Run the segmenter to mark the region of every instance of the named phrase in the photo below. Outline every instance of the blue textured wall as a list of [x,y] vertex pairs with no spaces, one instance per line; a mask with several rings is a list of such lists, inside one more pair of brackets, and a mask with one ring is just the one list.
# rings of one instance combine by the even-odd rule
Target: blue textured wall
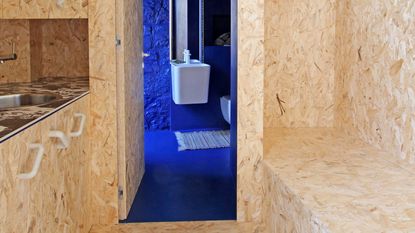
[[151,56],[144,59],[145,66],[144,71],[144,86],[145,108],[145,130],[165,130],[170,128],[170,110],[171,86],[169,52],[169,0],[143,0],[144,10],[144,51]]

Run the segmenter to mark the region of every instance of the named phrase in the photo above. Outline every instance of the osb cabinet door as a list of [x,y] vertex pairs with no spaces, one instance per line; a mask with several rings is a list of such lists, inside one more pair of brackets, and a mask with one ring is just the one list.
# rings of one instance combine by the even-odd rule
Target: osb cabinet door
[[79,233],[88,232],[90,228],[88,213],[89,209],[90,192],[89,188],[90,176],[90,159],[87,123],[89,116],[89,97],[83,97],[58,113],[49,123],[50,123],[46,129],[47,131],[56,130],[64,132],[70,140],[69,146],[63,150],[56,147],[59,145],[59,140],[48,140],[47,147],[53,148],[52,152],[53,156],[47,161],[47,165],[43,172],[45,182],[44,187],[45,192],[44,195],[45,200],[43,213],[45,217],[46,226],[42,229],[42,233],[53,233],[58,232]]
[[65,183],[65,190],[67,194],[67,210],[71,219],[74,224],[73,224],[70,232],[88,233],[90,229],[89,211],[91,190],[90,179],[91,175],[90,172],[91,156],[89,144],[89,136],[88,123],[90,115],[89,114],[89,97],[87,96],[73,104],[73,108],[70,108],[63,112],[63,119],[67,124],[65,127],[71,137],[71,144],[65,154],[65,159],[61,160],[60,167],[64,171]]
[[[69,233],[87,233],[90,228],[88,213],[90,196],[89,184],[90,172],[90,158],[87,122],[89,115],[89,99],[87,95],[39,123],[31,127],[0,145],[0,233],[17,232],[50,233],[62,232]],[[44,145],[44,151],[38,172],[35,177],[25,180],[18,179],[18,174],[27,173],[33,166],[37,151],[31,151],[28,145],[33,143]],[[68,147],[64,149],[58,148],[59,140],[49,138],[48,133],[55,130],[62,131],[71,139]],[[81,126],[85,127],[81,133],[71,138],[71,134],[80,132]],[[86,118],[81,118],[79,114],[83,114]],[[85,120],[83,125],[81,120]]]
[[[41,215],[42,201],[39,197],[39,193],[32,190],[38,190],[37,186],[42,182],[38,175],[31,179],[26,179],[18,178],[19,174],[31,172],[38,150],[29,148],[31,144],[42,144],[43,140],[41,134],[40,126],[38,125],[28,129],[16,136],[0,144],[0,232],[4,233],[13,232],[41,232],[41,221],[37,218]],[[44,164],[41,164],[40,169],[44,168]],[[44,154],[47,154],[46,149]]]
[[2,10],[3,14],[3,18],[16,19],[16,18],[25,19],[35,18],[39,19],[56,18],[88,18],[88,0],[3,0],[3,5]]

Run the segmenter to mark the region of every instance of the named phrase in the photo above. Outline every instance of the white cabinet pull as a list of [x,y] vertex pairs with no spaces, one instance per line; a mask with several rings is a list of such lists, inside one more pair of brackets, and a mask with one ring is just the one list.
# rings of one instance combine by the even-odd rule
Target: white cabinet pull
[[56,3],[58,7],[63,7],[64,6],[65,0],[56,0]]
[[84,130],[86,119],[86,115],[82,113],[75,113],[74,115],[75,117],[80,119],[80,123],[79,130],[74,132],[72,132],[68,135],[71,137],[77,137],[81,136]]
[[39,170],[41,162],[43,158],[44,152],[44,146],[41,144],[29,144],[29,146],[28,146],[30,150],[37,150],[37,153],[35,161],[32,169],[31,172],[27,173],[18,174],[17,177],[18,179],[27,180],[34,178],[37,174]]
[[69,147],[70,142],[68,138],[65,134],[64,132],[60,131],[50,131],[48,136],[51,138],[55,138],[59,139],[60,143],[57,147],[59,149],[65,149]]

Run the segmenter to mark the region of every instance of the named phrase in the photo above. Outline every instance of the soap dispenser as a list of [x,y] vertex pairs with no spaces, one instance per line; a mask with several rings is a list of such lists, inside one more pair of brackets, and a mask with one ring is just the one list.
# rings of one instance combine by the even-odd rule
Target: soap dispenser
[[184,57],[184,61],[186,64],[190,64],[191,62],[191,55],[189,50],[187,49],[185,49],[183,53]]

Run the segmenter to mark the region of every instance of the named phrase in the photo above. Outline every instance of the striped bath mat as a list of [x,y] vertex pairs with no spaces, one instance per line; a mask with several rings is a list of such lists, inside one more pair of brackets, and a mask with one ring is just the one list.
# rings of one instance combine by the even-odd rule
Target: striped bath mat
[[199,132],[175,132],[179,147],[178,149],[179,151],[190,150],[211,149],[214,148],[221,148],[230,147],[230,131],[201,131]]

